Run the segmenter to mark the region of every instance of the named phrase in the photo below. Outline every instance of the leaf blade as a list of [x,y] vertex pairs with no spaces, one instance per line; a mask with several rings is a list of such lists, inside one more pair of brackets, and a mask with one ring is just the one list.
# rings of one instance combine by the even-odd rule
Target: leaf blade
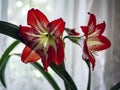
[[44,72],[44,70],[42,66],[37,62],[33,62],[35,63],[30,63],[38,70],[39,70],[48,81],[52,86],[55,90],[60,90],[60,89],[56,82],[53,78],[48,72]]
[[119,81],[116,85],[111,88],[111,90],[119,90],[120,88],[120,83]]
[[4,59],[7,58],[5,57],[9,55],[9,54],[15,47],[17,45],[21,42],[18,41],[14,41],[5,51],[1,57],[0,62],[0,70],[1,70],[5,63],[6,63]]
[[71,90],[77,90],[77,88],[74,82],[71,77],[63,67],[61,66],[58,67],[58,66],[52,63],[50,67],[64,80],[71,88]]
[[[3,69],[0,70],[0,79],[2,84],[6,89],[7,85],[6,87],[5,75],[5,69],[7,64],[6,62],[3,68]],[[8,55],[5,59],[5,61],[8,61],[10,57],[10,55]]]
[[10,52],[14,49],[12,48],[16,48],[14,47],[19,44],[19,41],[14,41],[5,51],[1,57],[0,62],[0,78],[1,82],[5,88],[6,86],[7,88],[6,84],[4,74],[6,66],[8,62],[9,57],[10,59],[10,54],[9,56]]
[[22,39],[20,34],[19,31],[19,26],[3,21],[0,21],[0,33],[11,37],[20,41],[23,43],[25,43]]

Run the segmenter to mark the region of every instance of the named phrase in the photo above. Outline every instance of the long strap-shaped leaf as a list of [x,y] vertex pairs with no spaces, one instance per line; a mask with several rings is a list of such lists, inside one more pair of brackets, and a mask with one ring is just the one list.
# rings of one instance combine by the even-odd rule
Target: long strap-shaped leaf
[[[41,73],[48,81],[52,86],[54,89],[55,90],[60,90],[60,89],[56,82],[53,78],[48,72],[44,72],[44,68],[37,62],[32,63],[30,64],[33,65],[36,69],[40,71]],[[13,55],[21,56],[21,54],[15,54]]]
[[14,47],[19,44],[19,41],[16,41],[12,43],[6,50],[3,54],[0,60],[0,79],[3,85],[6,87],[6,85],[4,77],[4,73],[5,67],[7,63],[10,56],[9,57],[9,53],[14,49],[12,48],[16,48]]
[[[18,32],[19,27],[15,25],[2,21],[0,21],[0,33],[4,34],[19,40],[20,41],[25,44],[25,42],[21,40],[19,33],[18,34],[19,30]],[[68,82],[68,86],[69,84],[72,90],[77,90],[77,89],[74,82],[70,76],[65,70],[65,69],[61,67],[57,67],[55,64],[51,64],[51,68],[63,79],[67,84]]]
[[4,68],[4,64],[8,61],[6,61],[6,56],[8,56],[11,51],[15,48],[15,46],[19,44],[19,41],[16,41],[12,43],[6,50],[3,54],[0,60],[0,70],[1,70],[3,66]]
[[55,90],[60,90],[60,89],[55,81],[48,72],[44,72],[44,70],[42,66],[37,62],[33,63],[31,63],[34,67],[40,71],[49,82],[53,87]]
[[119,90],[120,88],[120,82],[118,83],[114,86],[110,89],[112,90]]
[[7,63],[7,61],[8,61],[11,55],[9,55],[5,57],[7,58],[3,59],[6,61],[6,63],[4,63],[4,65],[0,71],[0,79],[2,83],[3,86],[6,87],[8,86],[6,86],[5,77],[5,70]]
[[17,34],[18,28],[19,27],[15,25],[7,22],[1,21],[0,22],[0,33],[10,36],[17,39],[18,38]]
[[58,67],[58,66],[52,63],[51,66],[51,67],[63,80],[70,86],[71,90],[77,90],[77,88],[75,84],[70,76],[64,68],[63,66],[62,68],[62,65]]
[[19,27],[15,25],[4,21],[0,21],[0,33],[4,34],[5,35],[9,36],[18,40],[24,43],[24,42],[25,41],[21,40],[19,32],[18,34],[19,30]]
[[[19,42],[20,41],[16,41],[12,43],[6,50],[2,56],[0,62],[0,79],[4,87],[6,87],[5,76],[5,68],[8,61],[10,57],[11,56],[13,56],[8,54],[10,54],[10,52],[14,49],[12,48],[16,48],[15,47]],[[57,84],[50,74],[48,72],[44,72],[44,70],[40,64],[36,62],[37,63],[30,63],[37,69],[38,69],[49,82],[55,90],[60,90],[59,86]],[[20,54],[13,54],[13,55],[17,55],[17,56]]]

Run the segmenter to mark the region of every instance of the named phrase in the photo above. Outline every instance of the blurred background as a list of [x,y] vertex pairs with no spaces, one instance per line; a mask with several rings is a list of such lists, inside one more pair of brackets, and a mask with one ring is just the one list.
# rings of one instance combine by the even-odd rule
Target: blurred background
[[[96,53],[99,54],[95,56],[96,60],[96,64],[95,69],[92,73],[92,89],[90,90],[108,90],[118,82],[120,81],[120,54],[119,56],[120,50],[119,46],[120,44],[120,10],[119,3],[120,5],[120,0],[0,0],[0,20],[6,21],[17,25],[27,25],[27,13],[29,9],[33,8],[37,8],[43,12],[48,18],[51,21],[60,17],[64,19],[66,22],[66,27],[72,28],[76,28],[77,31],[81,33],[81,35],[83,34],[81,31],[80,26],[85,25],[87,25],[87,22],[89,17],[88,12],[94,13],[96,16],[98,24],[104,20],[106,23],[106,29],[104,33],[111,41],[112,45],[111,48],[105,51],[100,52]],[[21,62],[20,58],[18,57],[13,56],[9,61],[7,65],[5,75],[7,84],[7,88],[4,88],[0,82],[0,90],[53,90],[49,83],[46,80],[36,69],[29,64],[25,64]],[[67,70],[74,80],[79,90],[86,90],[88,69],[85,63],[82,59],[82,49],[77,46],[77,45],[73,44],[68,40],[66,40],[66,47],[65,51],[66,53],[66,57],[65,61],[66,67]],[[0,34],[0,57],[2,54],[9,45],[15,40],[7,36]],[[64,89],[63,81],[49,68],[49,72],[53,75],[61,88],[61,90],[65,90]],[[14,52],[21,53],[25,45],[21,44],[13,51]]]

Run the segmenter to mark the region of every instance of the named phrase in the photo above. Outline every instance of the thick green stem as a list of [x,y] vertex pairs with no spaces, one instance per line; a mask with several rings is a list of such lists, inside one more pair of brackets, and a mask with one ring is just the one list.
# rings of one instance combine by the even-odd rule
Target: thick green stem
[[87,60],[86,61],[88,68],[89,72],[88,73],[88,79],[87,90],[91,90],[91,69],[90,62],[91,61]]
[[[66,90],[71,90],[70,86],[64,81],[64,85]],[[62,65],[65,70],[67,70],[65,68],[65,64],[64,61]]]
[[[71,89],[70,90],[78,90],[74,82],[69,74],[67,73],[67,71],[64,69],[62,65],[59,66],[59,67],[53,63],[52,62],[50,67],[64,80],[64,82],[66,82]],[[69,89],[68,90],[69,90]]]

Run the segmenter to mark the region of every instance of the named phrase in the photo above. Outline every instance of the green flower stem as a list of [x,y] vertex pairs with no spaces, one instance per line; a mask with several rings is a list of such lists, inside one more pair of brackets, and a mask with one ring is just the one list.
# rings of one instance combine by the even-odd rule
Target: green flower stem
[[[66,90],[71,90],[70,86],[64,81],[64,85]],[[65,64],[64,61],[62,65],[65,70],[67,70],[65,68]]]
[[91,68],[90,61],[88,60],[86,60],[86,63],[88,67],[89,72],[88,73],[88,79],[87,90],[91,90]]
[[[64,85],[66,90],[72,90],[69,84],[63,79],[64,81]],[[66,70],[65,63],[63,62],[61,66],[62,66],[64,70]],[[65,38],[65,36],[63,39],[64,42]],[[65,48],[65,43],[64,46]],[[66,28],[65,27],[65,29],[66,29]],[[67,37],[66,36],[66,38],[67,38]],[[54,71],[55,71],[55,70],[54,69]],[[57,72],[57,74],[58,74],[58,73]],[[59,74],[59,76],[60,76],[60,75]]]
[[[67,32],[72,29],[67,28],[63,29]],[[79,38],[85,37],[84,36],[84,35],[82,36],[73,36]]]

